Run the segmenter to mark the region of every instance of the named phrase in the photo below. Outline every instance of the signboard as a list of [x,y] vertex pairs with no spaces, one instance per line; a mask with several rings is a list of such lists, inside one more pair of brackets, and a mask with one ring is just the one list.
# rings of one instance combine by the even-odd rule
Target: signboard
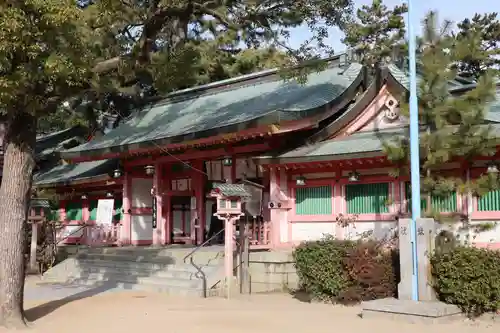
[[98,199],[98,204],[96,218],[96,222],[99,224],[106,224],[111,225],[113,220],[114,206],[114,199]]
[[245,213],[250,216],[255,217],[262,215],[262,208],[263,186],[259,184],[246,180],[242,182],[245,186],[246,191],[250,193],[251,197],[249,198],[245,198],[244,203],[245,201],[244,209]]
[[152,227],[153,229],[157,228],[157,200],[156,195],[153,195],[152,200]]

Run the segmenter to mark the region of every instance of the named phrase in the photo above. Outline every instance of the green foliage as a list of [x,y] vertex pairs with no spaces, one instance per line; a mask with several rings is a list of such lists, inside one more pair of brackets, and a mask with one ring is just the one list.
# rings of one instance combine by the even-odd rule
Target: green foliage
[[484,14],[475,14],[471,19],[467,18],[458,24],[459,30],[455,37],[459,41],[462,48],[458,61],[458,69],[461,75],[477,80],[489,70],[494,70],[498,73],[500,69],[500,22],[498,18],[498,13],[488,13]]
[[342,292],[348,289],[351,285],[349,278],[348,273],[344,268],[344,258],[346,258],[349,250],[355,247],[356,243],[349,241],[338,240],[329,237],[319,241],[312,241],[303,243],[294,250],[294,257],[301,288],[315,298],[324,300],[333,299],[338,299]]
[[471,316],[476,316],[486,312],[496,311],[500,309],[500,252],[483,249],[479,249],[472,247],[458,247],[452,250],[436,252],[431,258],[432,268],[432,273],[435,280],[435,289],[440,299],[447,303],[454,304],[460,307]]
[[[450,22],[446,21],[440,24],[436,12],[430,12],[424,21],[423,37],[420,41],[419,56],[419,69],[420,79],[418,84],[419,104],[419,125],[426,130],[420,133],[422,192],[426,196],[430,195],[444,197],[457,190],[464,192],[488,192],[491,187],[480,190],[477,185],[482,184],[474,181],[466,182],[459,177],[451,177],[438,170],[445,164],[457,160],[470,162],[479,156],[489,156],[495,153],[497,141],[492,135],[490,126],[485,124],[485,115],[489,105],[495,98],[496,87],[493,75],[489,71],[480,77],[474,89],[452,94],[450,90],[450,82],[458,76],[456,64],[466,46],[462,46],[463,41],[458,41],[449,35]],[[387,143],[385,148],[388,158],[402,168],[401,173],[409,174],[409,133],[395,141]],[[401,108],[404,115],[408,116],[408,104],[403,104]],[[432,207],[428,207],[428,213],[434,214]]]
[[357,12],[356,19],[346,25],[344,29],[345,37],[342,43],[355,50],[360,62],[373,69],[385,63],[387,58],[392,58],[403,53],[406,47],[404,42],[405,30],[404,15],[408,9],[406,4],[398,5],[391,9],[384,5],[381,0],[373,0],[372,5],[363,5]]
[[74,1],[68,0],[29,0],[20,2],[7,0],[0,3],[0,109],[7,113],[26,112],[39,116],[46,112],[53,112],[62,99],[76,93],[85,87],[89,87],[92,80],[91,66],[94,59],[93,54],[95,47],[91,42],[92,31],[84,19],[82,10],[76,7]]
[[398,275],[394,259],[394,253],[383,249],[382,243],[374,241],[360,241],[338,240],[328,237],[322,240],[302,243],[294,252],[294,256],[301,289],[315,298],[343,304],[351,304],[366,300],[396,296]]

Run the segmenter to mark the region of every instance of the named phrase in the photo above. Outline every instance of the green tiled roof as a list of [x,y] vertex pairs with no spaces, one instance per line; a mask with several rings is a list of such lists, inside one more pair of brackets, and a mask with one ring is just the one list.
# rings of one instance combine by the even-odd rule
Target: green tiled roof
[[[326,159],[336,156],[343,156],[357,154],[377,153],[383,151],[384,143],[388,143],[393,139],[399,136],[405,135],[406,128],[395,129],[380,131],[359,132],[351,135],[345,138],[320,142],[312,145],[306,145],[280,155],[276,157],[268,157],[264,156],[260,159],[267,160],[272,160],[276,162],[282,162],[301,159],[317,160]],[[491,124],[491,135],[500,138],[500,124]]]
[[[485,116],[485,120],[491,122],[500,123],[500,82],[498,82],[498,88],[496,96],[496,99],[489,107],[488,113]],[[401,85],[407,89],[409,89],[409,77],[407,73],[395,65],[391,63],[388,67],[390,73]],[[460,91],[464,89],[473,89],[476,84],[470,81],[466,81],[462,78],[458,79],[449,81],[449,88],[450,92],[456,91]],[[419,82],[420,78],[417,73],[417,83]]]
[[50,202],[48,199],[34,198],[30,200],[30,208],[50,208]]
[[496,99],[489,107],[488,113],[486,114],[485,118],[486,120],[491,122],[500,123],[500,88],[498,91],[497,89]]
[[64,185],[69,184],[74,181],[87,179],[99,176],[103,176],[106,175],[116,167],[116,160],[103,160],[101,161],[97,161],[85,162],[74,164],[58,165],[50,169],[40,171],[34,175],[33,180],[34,185]]
[[222,195],[229,197],[237,197],[246,198],[251,197],[251,193],[247,191],[244,184],[238,184],[218,183],[214,183],[212,188],[219,190]]
[[[388,65],[388,69],[391,75],[402,85],[407,89],[409,89],[409,85],[410,81],[409,78],[409,74],[396,65],[393,64]],[[458,76],[455,80],[448,81],[450,90],[463,88],[465,86],[470,85],[475,83],[467,79]],[[417,83],[422,79],[417,71]]]
[[352,135],[345,138],[320,142],[312,145],[306,145],[285,153],[277,157],[280,159],[287,159],[305,157],[316,157],[336,155],[345,155],[361,153],[378,152],[382,151],[383,147],[383,142],[403,133],[404,129],[400,129],[375,132],[360,132]]
[[276,76],[271,82],[268,70],[266,80],[260,82],[255,78],[241,82],[239,86],[229,84],[218,90],[206,88],[200,95],[198,90],[192,93],[175,94],[172,98],[149,106],[136,113],[134,117],[119,126],[102,137],[77,147],[64,151],[63,156],[70,159],[89,155],[98,158],[101,154],[126,152],[145,147],[152,147],[156,144],[162,145],[211,136],[215,134],[235,132],[251,127],[275,124],[282,121],[297,120],[324,112],[324,106],[335,101],[339,97],[361,76],[362,65],[352,63],[347,69],[336,66],[317,73],[311,73],[305,85],[292,81],[285,81]]
[[79,141],[85,135],[86,131],[83,127],[79,126],[75,126],[73,127],[59,131],[43,135],[38,135],[36,139],[36,158],[41,159],[49,156],[59,150],[64,149],[64,144],[68,143],[73,140]]

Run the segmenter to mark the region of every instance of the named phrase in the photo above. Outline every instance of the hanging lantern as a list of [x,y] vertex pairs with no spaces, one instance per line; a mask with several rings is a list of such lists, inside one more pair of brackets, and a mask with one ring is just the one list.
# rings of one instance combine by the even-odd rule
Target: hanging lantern
[[224,158],[222,162],[224,164],[222,165],[228,167],[232,166],[232,162],[233,162],[231,157],[228,157]]
[[499,172],[497,165],[493,163],[492,162],[489,166],[488,164],[487,173],[490,174],[498,174]]
[[109,198],[113,198],[114,197],[114,193],[110,191],[109,190],[106,194],[106,197]]
[[149,175],[150,176],[155,174],[155,167],[152,165],[148,165],[144,167],[146,174],[147,175]]
[[121,177],[123,173],[123,172],[119,166],[118,168],[114,169],[112,173],[112,178],[116,179]]
[[360,174],[358,172],[354,171],[352,172],[350,172],[348,178],[350,182],[355,182],[359,181]]
[[88,195],[85,193],[84,192],[81,196],[82,201],[83,200],[87,200],[88,199]]
[[299,186],[305,186],[306,184],[306,178],[302,176],[298,176],[296,179],[296,185]]

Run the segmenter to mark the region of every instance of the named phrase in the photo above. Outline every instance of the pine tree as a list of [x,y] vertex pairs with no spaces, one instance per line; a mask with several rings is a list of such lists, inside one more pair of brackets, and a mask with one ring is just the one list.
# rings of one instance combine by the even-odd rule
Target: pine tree
[[[449,82],[457,76],[456,59],[463,56],[464,47],[448,34],[449,21],[439,25],[436,12],[430,12],[424,21],[423,36],[418,60],[420,79],[418,84],[419,104],[419,124],[422,130],[420,136],[420,149],[422,186],[421,190],[424,198],[436,197],[442,199],[448,198],[453,191],[471,192],[475,193],[487,191],[492,187],[482,179],[466,182],[463,176],[448,176],[440,168],[448,162],[470,163],[479,156],[487,156],[495,153],[497,140],[492,137],[491,130],[484,120],[488,105],[495,97],[495,86],[492,74],[487,72],[480,76],[475,88],[459,95],[450,95]],[[386,151],[389,159],[401,166],[400,172],[409,173],[409,142],[403,138],[399,138],[397,144],[387,144]],[[431,200],[427,199],[427,214],[441,218],[439,207],[431,207]],[[408,115],[408,105],[403,105],[402,110]]]
[[458,68],[460,75],[477,80],[489,70],[495,70],[497,75],[500,68],[500,21],[498,17],[498,13],[489,13],[485,14],[476,14],[470,19],[467,18],[458,24],[459,30],[455,37],[460,45],[464,48],[458,56]]
[[406,48],[404,41],[405,31],[404,14],[408,11],[407,4],[397,5],[390,9],[384,5],[382,0],[373,0],[372,5],[364,5],[357,11],[355,19],[345,25],[343,31],[346,37],[341,41],[354,51],[358,61],[369,68],[373,73],[377,67],[383,66],[387,59],[397,58],[405,52]]

